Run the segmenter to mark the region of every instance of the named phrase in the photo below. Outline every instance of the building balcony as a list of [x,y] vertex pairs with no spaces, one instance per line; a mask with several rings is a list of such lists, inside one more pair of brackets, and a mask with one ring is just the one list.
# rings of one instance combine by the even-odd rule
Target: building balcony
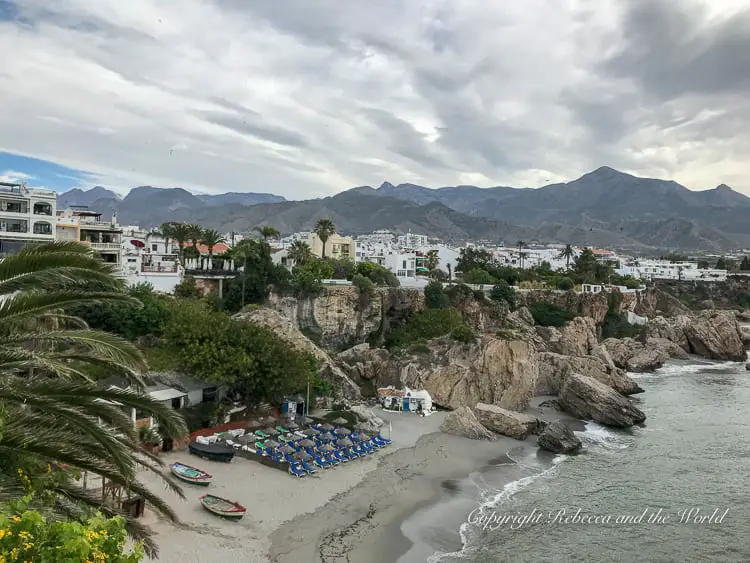
[[141,265],[141,273],[176,273],[178,270],[178,265],[175,263],[160,263],[162,264],[146,265]]
[[120,251],[122,246],[118,243],[100,243],[92,242],[88,243],[92,249],[99,251]]

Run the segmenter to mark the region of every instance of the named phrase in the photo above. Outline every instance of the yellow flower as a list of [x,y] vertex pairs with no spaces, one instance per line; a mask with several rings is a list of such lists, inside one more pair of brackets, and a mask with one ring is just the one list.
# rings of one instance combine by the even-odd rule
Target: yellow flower
[[[0,540],[2,540],[8,532],[8,530],[1,530],[0,528]],[[2,563],[1,559],[0,562],[1,563]]]
[[50,464],[48,464],[47,468],[47,472],[50,473],[51,473],[52,469]]
[[12,515],[11,518],[16,523],[21,521],[21,519],[20,517],[16,515]]
[[18,534],[22,539],[26,539],[31,537],[31,535],[29,532],[25,531],[22,531]]
[[102,535],[106,536],[107,534],[107,530],[103,529],[98,532]]

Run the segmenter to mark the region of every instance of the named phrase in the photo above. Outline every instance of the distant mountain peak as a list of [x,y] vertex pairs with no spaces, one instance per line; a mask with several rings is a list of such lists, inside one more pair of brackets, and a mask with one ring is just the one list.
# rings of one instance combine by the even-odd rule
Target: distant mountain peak
[[714,188],[718,191],[723,192],[735,192],[735,190],[729,186],[723,183]]
[[390,189],[394,189],[395,187],[394,185],[387,181],[384,181],[380,186],[378,189],[382,189],[385,190]]

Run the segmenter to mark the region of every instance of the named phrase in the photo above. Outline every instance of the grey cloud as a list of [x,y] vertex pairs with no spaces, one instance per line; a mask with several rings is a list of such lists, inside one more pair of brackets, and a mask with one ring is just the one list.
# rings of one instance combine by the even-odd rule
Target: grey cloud
[[690,93],[706,95],[729,92],[746,94],[750,83],[750,8],[719,22],[709,21],[704,7],[692,1],[656,0],[622,0],[626,13],[623,22],[623,44],[616,54],[603,62],[602,69],[615,77],[633,79],[641,83],[647,93],[661,99],[674,99]]
[[300,148],[308,146],[308,140],[298,133],[275,125],[259,122],[256,118],[260,115],[254,112],[247,112],[245,116],[235,115],[219,112],[204,111],[198,114],[206,121],[230,129],[241,134],[246,135],[273,142],[277,144]]

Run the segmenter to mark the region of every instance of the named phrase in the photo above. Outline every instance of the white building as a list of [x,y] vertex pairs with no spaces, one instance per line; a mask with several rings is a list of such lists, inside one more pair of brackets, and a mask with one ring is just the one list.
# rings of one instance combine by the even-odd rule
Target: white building
[[109,221],[102,220],[101,213],[89,210],[84,205],[64,210],[57,210],[56,215],[55,233],[58,240],[77,240],[88,245],[99,254],[104,262],[112,264],[118,267],[122,267],[122,228],[117,222],[116,215]]
[[52,191],[34,188],[30,189],[23,184],[0,182],[0,255],[15,252],[30,242],[51,242],[55,240],[56,193]]
[[149,283],[156,291],[171,293],[178,284],[182,281],[183,273],[180,268],[176,245],[171,241],[167,241],[161,236],[134,226],[123,227],[122,246],[123,261],[122,270],[128,285],[136,285],[142,283]]
[[620,268],[616,270],[617,274],[624,276],[629,276],[646,281],[653,280],[712,281],[725,281],[728,274],[727,270],[707,269],[700,269],[696,262],[672,262],[664,260],[635,260],[624,263]]
[[429,239],[426,235],[422,235],[416,234],[410,232],[404,235],[399,235],[397,238],[397,244],[399,248],[404,249],[414,249],[428,245]]

